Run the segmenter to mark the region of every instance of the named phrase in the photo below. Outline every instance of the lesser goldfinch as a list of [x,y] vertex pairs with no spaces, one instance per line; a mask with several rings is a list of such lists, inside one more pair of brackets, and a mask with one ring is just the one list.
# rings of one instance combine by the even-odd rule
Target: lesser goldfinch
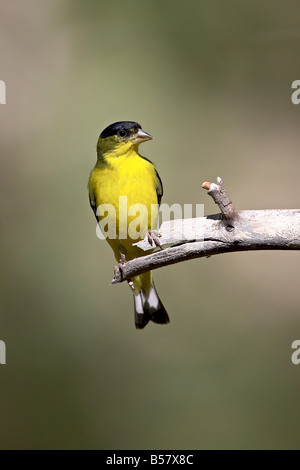
[[[131,260],[144,254],[142,250],[132,244],[144,238],[147,232],[156,228],[158,213],[158,209],[163,193],[162,183],[154,164],[149,160],[139,154],[139,145],[143,142],[153,139],[151,135],[143,131],[139,123],[128,121],[121,121],[110,125],[101,132],[97,145],[97,162],[90,175],[88,184],[90,204],[98,222],[106,218],[111,225],[106,237],[108,242],[113,250],[117,262]],[[154,323],[164,324],[169,323],[169,317],[158,295],[152,279],[152,272],[148,272],[134,277],[128,282],[133,292],[134,302],[135,325],[138,330],[144,328],[151,319]],[[134,236],[130,230],[132,223],[138,233]],[[112,211],[98,210],[102,208],[113,207]],[[133,209],[138,208],[138,218]],[[126,196],[126,204],[121,204],[120,200],[124,201]]]

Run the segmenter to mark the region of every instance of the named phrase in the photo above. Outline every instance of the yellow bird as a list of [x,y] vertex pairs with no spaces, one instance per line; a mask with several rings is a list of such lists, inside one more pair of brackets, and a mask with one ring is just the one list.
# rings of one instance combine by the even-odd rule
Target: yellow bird
[[[144,238],[147,232],[156,228],[159,206],[163,193],[162,183],[153,163],[139,154],[139,144],[154,138],[144,131],[138,123],[129,121],[121,121],[110,125],[102,131],[98,140],[97,149],[97,162],[90,175],[88,184],[90,204],[104,234],[113,251],[117,261],[123,263],[143,255],[143,251],[133,244]],[[162,303],[159,298],[154,285],[151,272],[147,272],[138,276],[133,277],[128,283],[133,293],[134,301],[135,327],[139,329],[144,328],[151,319],[154,323],[164,324],[169,323],[169,317]]]

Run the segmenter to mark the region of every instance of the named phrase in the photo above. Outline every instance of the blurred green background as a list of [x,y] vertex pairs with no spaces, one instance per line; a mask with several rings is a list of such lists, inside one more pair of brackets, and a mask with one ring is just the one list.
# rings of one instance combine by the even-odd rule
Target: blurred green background
[[291,82],[300,78],[299,59],[300,52],[299,1],[189,1],[178,3],[167,0],[54,0],[45,3],[38,0],[0,0],[0,79],[7,83],[7,105],[0,105],[1,179],[1,297],[0,338],[7,346],[7,365],[0,366],[0,448],[5,449],[81,449],[181,449],[300,448],[299,405],[300,367],[291,363],[291,342],[300,338],[299,295],[299,252],[261,252],[230,254],[178,264],[155,271],[156,286],[172,320],[168,327],[151,324],[143,332],[134,329],[132,296],[126,285],[110,286],[115,258],[106,242],[96,239],[95,221],[87,199],[87,179],[96,157],[95,145],[100,131],[115,120],[136,120],[156,139],[142,147],[143,154],[156,163],[165,187],[164,203],[205,203],[206,215],[218,211],[200,184],[221,175],[236,206],[241,209],[294,208],[300,207],[299,184],[300,107],[291,104]]

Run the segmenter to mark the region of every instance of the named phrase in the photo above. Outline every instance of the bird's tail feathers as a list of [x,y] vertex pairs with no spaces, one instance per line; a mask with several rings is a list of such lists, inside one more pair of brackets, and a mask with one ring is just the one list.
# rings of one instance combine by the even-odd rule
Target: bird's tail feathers
[[150,320],[155,323],[162,324],[166,324],[170,322],[169,317],[157,293],[154,283],[153,282],[150,290],[146,293],[142,288],[138,295],[133,294],[134,301],[135,325],[137,329],[143,329],[147,325]]

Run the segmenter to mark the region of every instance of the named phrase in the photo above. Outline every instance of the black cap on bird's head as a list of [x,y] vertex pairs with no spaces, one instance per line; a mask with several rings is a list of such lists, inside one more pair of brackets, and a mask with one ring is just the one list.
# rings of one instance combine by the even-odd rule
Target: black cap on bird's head
[[141,125],[136,122],[128,121],[120,121],[112,124],[105,128],[102,132],[100,136],[102,138],[104,138],[116,135],[120,135],[121,132],[121,137],[125,137],[129,132],[131,130],[135,130],[137,133],[138,129],[141,129]]
[[147,133],[142,130],[141,125],[136,122],[130,121],[120,121],[112,124],[105,128],[100,135],[100,139],[106,139],[107,137],[111,137],[115,136],[122,140],[126,140],[127,141],[131,140],[133,144],[137,144],[147,140],[154,139],[151,135]]

